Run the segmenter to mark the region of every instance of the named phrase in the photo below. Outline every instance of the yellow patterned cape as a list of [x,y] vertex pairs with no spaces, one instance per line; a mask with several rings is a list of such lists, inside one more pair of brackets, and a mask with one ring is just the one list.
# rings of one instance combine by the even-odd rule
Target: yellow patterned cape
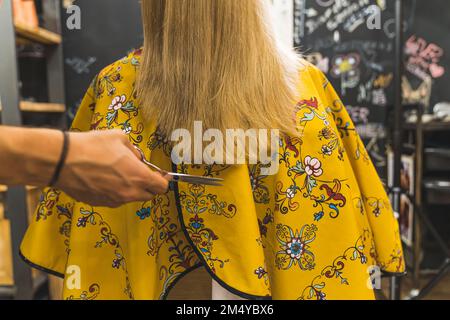
[[145,124],[141,117],[134,86],[141,54],[139,50],[103,69],[90,86],[73,124],[73,130],[85,131],[119,128],[127,133],[131,142],[140,146],[149,160],[167,170],[225,178],[224,188],[182,184],[173,190],[146,203],[133,203],[114,209],[93,207],[75,201],[59,190],[46,189],[21,247],[22,256],[34,266],[60,276],[79,274],[79,281],[65,281],[64,297],[68,299],[165,299],[179,278],[198,267],[205,267],[216,280],[233,293],[249,299],[374,299],[374,293],[370,286],[370,273],[379,269],[392,273],[403,273],[404,263],[398,226],[383,186],[344,106],[323,74],[313,66],[305,63],[300,72],[299,91],[302,97],[296,107],[300,138],[285,137],[280,145],[280,172],[273,176],[262,176],[260,166],[172,166],[168,141],[158,132],[155,124]]

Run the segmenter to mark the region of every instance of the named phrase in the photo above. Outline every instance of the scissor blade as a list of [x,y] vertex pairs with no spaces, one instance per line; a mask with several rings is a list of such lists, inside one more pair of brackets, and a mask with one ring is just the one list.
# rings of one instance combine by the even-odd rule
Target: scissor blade
[[223,187],[223,184],[212,182],[193,180],[192,181],[186,180],[180,180],[179,182],[187,183],[195,185],[213,186],[222,187]]
[[167,172],[161,169],[157,166],[147,160],[146,160],[144,152],[137,146],[135,146],[136,149],[140,154],[143,162],[154,170],[162,174],[172,176],[174,182],[184,182],[194,184],[206,185],[215,186],[224,186],[219,182],[223,182],[224,180],[219,178],[215,178],[182,174]]
[[197,176],[182,174],[169,173],[169,175],[173,177],[175,182],[184,182],[194,184],[206,185],[215,186],[224,186],[220,183],[224,181],[225,180],[218,178],[214,178],[199,176]]

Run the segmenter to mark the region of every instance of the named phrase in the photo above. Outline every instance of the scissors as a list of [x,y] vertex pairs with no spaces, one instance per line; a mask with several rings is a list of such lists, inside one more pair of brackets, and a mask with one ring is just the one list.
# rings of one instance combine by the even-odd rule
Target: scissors
[[167,175],[171,177],[173,182],[177,183],[181,182],[200,185],[219,186],[224,186],[220,183],[224,181],[224,180],[220,178],[215,178],[200,176],[168,172],[160,168],[147,160],[143,152],[138,146],[134,146],[136,150],[140,153],[142,162],[156,171],[163,175]]

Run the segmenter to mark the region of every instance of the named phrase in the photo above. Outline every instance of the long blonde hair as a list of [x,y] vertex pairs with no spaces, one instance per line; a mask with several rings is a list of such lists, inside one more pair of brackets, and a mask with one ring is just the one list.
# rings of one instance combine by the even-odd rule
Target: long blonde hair
[[268,25],[264,0],[142,0],[142,11],[144,31],[144,47],[137,82],[137,91],[145,118],[156,120],[161,131],[168,134],[176,129],[183,128],[190,129],[195,121],[202,121],[205,129],[217,129],[222,130],[238,128],[243,129],[278,129],[286,133],[295,133],[294,110],[298,77],[297,64],[299,60],[293,50],[281,50]]

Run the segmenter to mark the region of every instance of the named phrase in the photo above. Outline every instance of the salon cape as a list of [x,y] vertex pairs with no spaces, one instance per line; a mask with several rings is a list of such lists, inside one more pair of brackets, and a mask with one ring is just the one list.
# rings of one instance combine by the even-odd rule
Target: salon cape
[[180,278],[196,268],[204,267],[217,282],[233,293],[248,299],[374,299],[373,284],[377,284],[381,272],[400,274],[405,270],[398,225],[385,190],[344,106],[325,76],[313,66],[305,62],[299,73],[299,91],[301,98],[296,106],[300,138],[283,137],[279,150],[280,167],[277,175],[263,176],[259,165],[215,165],[209,166],[171,165],[169,141],[156,130],[156,124],[145,124],[141,115],[134,86],[140,58],[139,50],[103,69],[90,86],[80,107],[73,125],[73,131],[121,129],[128,135],[131,142],[144,150],[147,159],[166,170],[223,178],[224,187],[199,186],[181,183],[166,194],[145,203],[131,203],[116,209],[94,207],[75,201],[59,190],[49,188],[45,191],[21,246],[21,252],[25,260],[35,267],[66,279],[64,283],[64,299],[165,299]]

